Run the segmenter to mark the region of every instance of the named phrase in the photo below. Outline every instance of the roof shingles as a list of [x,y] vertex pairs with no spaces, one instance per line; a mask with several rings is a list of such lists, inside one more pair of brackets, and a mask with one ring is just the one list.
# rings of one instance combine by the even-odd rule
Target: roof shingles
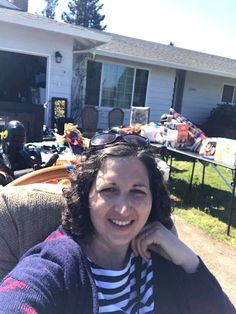
[[167,64],[171,67],[193,70],[208,73],[212,73],[225,76],[234,77],[236,78],[236,60],[218,56],[176,47],[138,39],[123,36],[114,34],[109,34],[113,36],[109,42],[96,48],[96,52],[100,54],[108,52],[109,53],[119,54],[121,58],[131,56],[140,62],[163,65],[163,63]]

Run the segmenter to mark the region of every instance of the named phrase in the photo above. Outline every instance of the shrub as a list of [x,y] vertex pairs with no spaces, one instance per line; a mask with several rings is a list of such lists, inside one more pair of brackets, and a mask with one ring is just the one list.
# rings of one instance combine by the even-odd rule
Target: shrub
[[217,104],[217,107],[212,110],[208,119],[201,127],[201,129],[205,132],[207,136],[212,137],[224,137],[234,139],[236,139],[236,105],[224,104]]

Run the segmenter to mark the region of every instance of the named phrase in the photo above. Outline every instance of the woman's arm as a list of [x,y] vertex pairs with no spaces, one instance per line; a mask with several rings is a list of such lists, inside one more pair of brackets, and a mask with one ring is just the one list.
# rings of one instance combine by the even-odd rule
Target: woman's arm
[[58,309],[63,307],[62,300],[64,281],[62,268],[57,264],[46,259],[41,258],[39,254],[33,254],[24,258],[23,258],[10,274],[0,283],[0,308],[3,313],[18,313],[16,314],[25,313],[58,313]]
[[145,226],[139,234],[132,242],[132,248],[136,255],[140,255],[146,260],[151,259],[151,254],[150,249],[160,254],[171,261],[175,264],[180,266],[188,273],[194,273],[198,266],[199,260],[196,254],[186,245],[174,234],[173,230],[169,230],[163,226],[160,222],[156,221]]
[[[72,238],[68,237],[60,226],[56,231],[49,235],[45,241],[35,246],[27,252],[16,266],[0,284],[0,313],[9,313],[14,314],[29,313],[52,314],[69,313],[74,314],[80,308],[82,313],[91,313],[97,306],[97,300],[92,296],[96,288],[94,282],[90,277],[90,274],[86,260],[80,247]],[[25,311],[25,307],[31,310]]]
[[[136,255],[140,255],[146,260],[151,258],[151,251],[157,252],[166,259],[169,259],[162,265],[170,265],[166,268],[160,269],[160,263],[157,262],[158,267],[157,274],[158,282],[165,286],[169,284],[170,288],[169,289],[173,291],[173,295],[178,295],[178,304],[188,313],[197,314],[201,313],[228,314],[236,314],[236,311],[228,298],[223,291],[217,280],[210,272],[198,256],[187,246],[174,235],[172,231],[167,229],[160,222],[155,222],[145,226],[138,236],[132,241],[132,248]],[[167,300],[163,303],[168,302],[169,295],[168,293]]]

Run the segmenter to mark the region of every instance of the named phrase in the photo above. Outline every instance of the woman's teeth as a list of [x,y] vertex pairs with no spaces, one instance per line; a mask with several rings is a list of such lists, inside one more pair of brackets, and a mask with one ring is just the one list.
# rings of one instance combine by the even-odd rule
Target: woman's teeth
[[132,222],[130,221],[123,221],[115,220],[111,220],[112,222],[113,223],[120,226],[126,226],[130,224]]

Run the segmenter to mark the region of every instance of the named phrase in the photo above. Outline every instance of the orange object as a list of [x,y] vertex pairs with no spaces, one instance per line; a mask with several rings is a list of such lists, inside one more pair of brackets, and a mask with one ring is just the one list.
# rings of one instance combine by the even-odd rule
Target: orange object
[[182,123],[178,125],[178,130],[177,141],[180,142],[184,142],[188,140],[188,132],[189,128],[188,124]]

